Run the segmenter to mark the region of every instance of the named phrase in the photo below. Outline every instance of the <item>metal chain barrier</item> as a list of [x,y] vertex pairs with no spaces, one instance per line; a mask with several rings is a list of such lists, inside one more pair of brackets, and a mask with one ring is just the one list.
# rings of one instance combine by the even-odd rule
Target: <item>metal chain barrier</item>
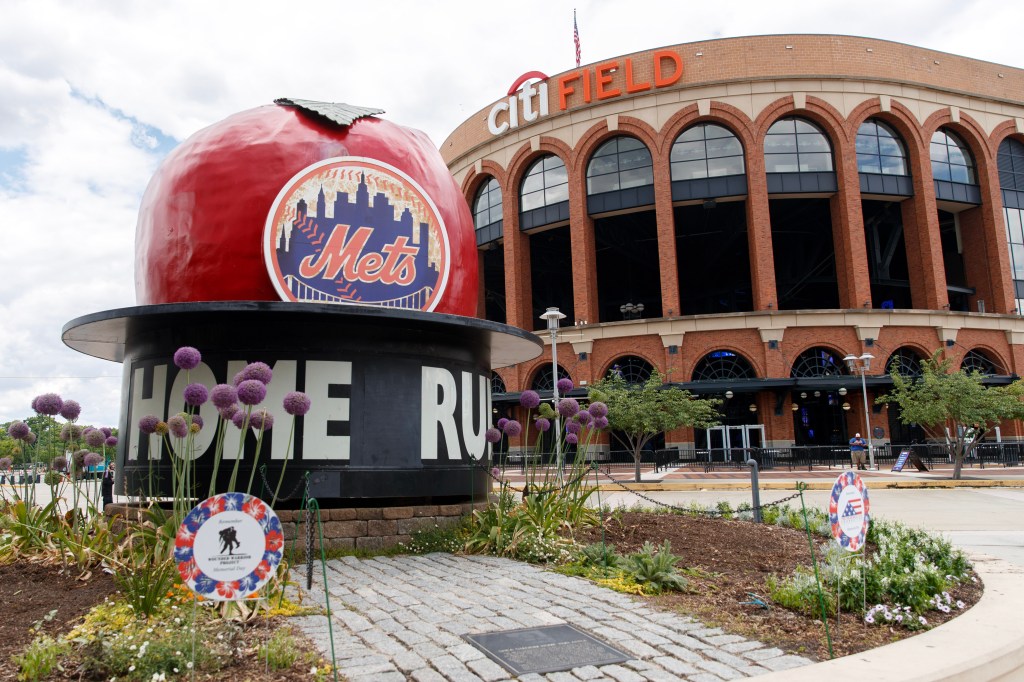
[[[299,493],[307,483],[305,475],[297,481],[295,486],[289,494],[285,495],[279,495],[277,498],[278,501],[285,501],[297,498]],[[265,476],[266,470],[266,465],[261,465],[259,469],[261,484],[267,496],[273,496],[273,490],[270,486]]]
[[732,514],[762,510],[769,507],[777,506],[801,496],[800,492],[770,503],[766,503],[759,506],[725,512],[718,510],[701,510],[682,507],[659,501],[638,491],[633,490],[627,487],[622,483],[611,477],[609,472],[598,469],[599,472],[615,485],[624,491],[632,494],[656,506],[667,508],[684,514],[701,515],[712,517],[721,517],[727,514]]

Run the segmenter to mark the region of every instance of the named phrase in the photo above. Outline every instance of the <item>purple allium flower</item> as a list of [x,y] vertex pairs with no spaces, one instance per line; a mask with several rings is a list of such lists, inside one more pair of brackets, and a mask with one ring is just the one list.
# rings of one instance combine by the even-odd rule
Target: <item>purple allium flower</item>
[[81,449],[74,452],[72,456],[72,461],[75,471],[80,471],[83,469],[86,456],[90,453],[85,449]]
[[198,414],[193,414],[195,415],[191,415],[191,424],[197,426],[201,429],[204,425],[204,421],[202,417]]
[[218,384],[210,391],[210,398],[213,403],[218,409],[222,409],[234,404],[238,401],[237,392],[234,386],[227,384]]
[[187,437],[189,430],[189,426],[184,417],[180,415],[174,415],[168,419],[166,425],[172,436],[179,438],[183,438]]
[[58,394],[52,393],[38,395],[33,402],[33,406],[36,412],[45,415],[53,416],[58,415],[64,403]]
[[98,465],[104,461],[104,457],[96,452],[90,452],[85,455],[84,461],[85,467],[93,467]]
[[0,470],[7,471],[11,469],[13,462],[12,458],[8,457],[0,458]]
[[56,471],[64,471],[67,469],[68,461],[66,457],[62,456],[58,456],[53,459],[51,463],[51,468]]
[[595,429],[602,430],[608,428],[609,424],[607,417],[601,416],[594,419],[591,426]]
[[273,428],[274,419],[273,415],[264,408],[253,411],[250,417],[250,424],[254,429],[266,431]]
[[37,408],[37,404],[39,397],[40,396],[35,396],[32,400],[30,405],[32,410],[38,412]]
[[30,431],[23,439],[24,442],[28,444],[32,444],[36,442],[37,438],[37,434]]
[[508,420],[504,428],[504,432],[510,437],[516,437],[520,435],[522,431],[522,426],[520,422],[516,420]]
[[579,434],[581,430],[581,426],[578,422],[570,420],[566,422],[565,427],[566,432],[570,434]]
[[158,421],[154,428],[154,432],[158,435],[162,436],[166,435],[169,431],[169,427],[168,422]]
[[235,385],[238,386],[244,381],[249,380],[257,380],[265,385],[271,383],[272,377],[272,370],[268,365],[262,362],[254,362],[249,364],[235,376]]
[[60,410],[60,415],[65,419],[69,421],[73,421],[77,420],[81,412],[81,406],[76,400],[68,400],[64,401]]
[[231,421],[235,415],[241,411],[239,407],[235,402],[225,407],[217,409],[220,416],[220,418],[226,421]]
[[519,401],[521,406],[528,409],[533,409],[539,406],[540,402],[539,394],[535,391],[531,390],[526,390],[521,393]]
[[585,410],[581,410],[574,418],[576,421],[585,426],[591,422],[593,417],[589,411]]
[[499,430],[504,431],[505,427],[509,420],[508,419],[503,417],[504,418],[500,418],[496,424],[496,426]]
[[560,415],[566,418],[572,417],[578,413],[580,409],[578,401],[572,398],[565,398],[558,401],[557,410]]
[[139,420],[138,427],[141,432],[148,435],[155,433],[157,426],[160,422],[159,418],[154,415],[146,415]]
[[[496,479],[500,478],[501,470],[497,467],[493,467],[490,472],[492,477]],[[3,461],[1,460],[0,460],[1,463]]]
[[304,392],[293,391],[287,393],[283,400],[283,407],[288,414],[295,416],[303,416],[308,412],[311,406],[311,400]]
[[247,379],[238,384],[238,398],[240,402],[246,405],[255,405],[261,402],[266,396],[267,390],[265,384],[255,379]]
[[104,445],[108,447],[112,447],[116,446],[118,442],[118,438],[112,435],[105,438]]
[[30,427],[25,423],[21,421],[13,421],[9,426],[7,432],[12,439],[19,440],[23,440],[30,432]]
[[195,368],[201,363],[201,354],[196,348],[189,346],[183,346],[174,353],[173,360],[175,365],[181,369],[186,370],[190,370]]
[[97,429],[93,429],[85,435],[85,441],[88,446],[94,448],[102,447],[105,440],[103,433]]
[[534,424],[536,429],[541,432],[547,432],[551,427],[551,423],[549,419],[541,417],[535,420]]
[[500,431],[496,428],[492,427],[486,430],[485,435],[485,440],[490,443],[496,443],[500,441],[502,436]]
[[606,417],[608,413],[608,408],[605,403],[598,401],[590,404],[588,411],[592,417],[598,418],[599,417]]
[[185,388],[183,394],[186,403],[191,406],[200,406],[206,403],[209,398],[209,393],[207,388],[201,383],[192,383]]
[[67,442],[76,440],[83,436],[89,429],[84,430],[80,425],[68,423],[64,425],[61,430],[59,435],[60,441]]
[[99,430],[103,433],[105,437],[110,437],[112,434],[112,428],[110,427],[101,427]]
[[578,438],[577,434],[569,432],[565,436],[565,440],[566,444],[574,445],[578,444]]
[[246,413],[238,408],[235,412],[230,419],[235,426],[239,429],[241,429],[244,427],[246,420]]
[[564,394],[570,391],[574,388],[574,384],[571,379],[565,377],[558,379],[557,384],[556,384],[559,392]]
[[193,422],[189,426],[189,432],[192,434],[199,434],[202,429],[202,424]]

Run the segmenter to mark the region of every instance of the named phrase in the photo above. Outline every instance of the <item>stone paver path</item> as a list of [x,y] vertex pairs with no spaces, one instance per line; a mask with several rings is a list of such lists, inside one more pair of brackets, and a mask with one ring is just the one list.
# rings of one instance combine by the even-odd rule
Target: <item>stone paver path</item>
[[[352,682],[372,681],[461,682],[496,682],[507,680],[566,682],[586,681],[651,682],[669,681],[714,682],[743,678],[805,665],[812,661],[704,625],[688,617],[652,610],[642,602],[582,580],[550,572],[531,565],[494,557],[435,554],[367,559],[348,557],[328,562],[328,587],[333,618],[334,649],[340,673]],[[580,667],[569,671],[516,677],[461,638],[465,635],[563,623],[571,623],[635,657],[622,664]],[[327,616],[308,616],[293,620],[330,657]],[[311,600],[323,604],[322,574],[316,575]]]

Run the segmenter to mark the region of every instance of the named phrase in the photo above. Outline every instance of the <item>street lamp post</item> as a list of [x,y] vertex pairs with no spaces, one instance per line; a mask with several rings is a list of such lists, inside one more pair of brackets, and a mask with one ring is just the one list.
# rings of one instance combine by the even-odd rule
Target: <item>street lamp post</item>
[[870,417],[866,388],[866,373],[870,368],[870,364],[874,356],[869,353],[865,353],[858,357],[851,354],[847,355],[844,359],[847,364],[850,371],[859,373],[861,377],[862,391],[864,403],[864,412],[866,428],[869,460],[869,468],[874,471],[875,467],[873,448],[873,442],[871,430]]
[[546,323],[550,335],[552,360],[553,404],[555,408],[555,426],[554,437],[558,482],[561,483],[563,466],[560,438],[560,417],[557,409],[559,397],[558,384],[557,337],[560,321],[566,317],[557,307],[548,307],[545,313],[540,316]]

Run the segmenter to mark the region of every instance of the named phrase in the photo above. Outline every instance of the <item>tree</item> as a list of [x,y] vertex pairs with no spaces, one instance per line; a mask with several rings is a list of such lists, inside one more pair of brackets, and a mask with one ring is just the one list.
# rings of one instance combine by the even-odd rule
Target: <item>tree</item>
[[1003,420],[1024,418],[1024,381],[1018,380],[1007,386],[987,387],[983,385],[983,375],[976,371],[968,373],[962,370],[951,372],[951,359],[940,359],[941,349],[921,363],[921,373],[919,377],[901,375],[897,366],[891,373],[895,388],[890,394],[877,399],[878,403],[895,403],[900,406],[902,423],[920,425],[932,440],[945,440],[954,466],[953,479],[960,479],[963,461],[973,452],[984,433]]
[[608,377],[592,385],[589,392],[591,402],[602,402],[607,404],[609,427],[632,453],[635,464],[635,481],[640,483],[640,459],[643,448],[657,434],[684,426],[710,427],[718,423],[719,415],[716,408],[720,401],[716,399],[696,399],[687,391],[664,385],[660,374],[656,370],[644,384],[629,384],[617,372],[610,373]]

